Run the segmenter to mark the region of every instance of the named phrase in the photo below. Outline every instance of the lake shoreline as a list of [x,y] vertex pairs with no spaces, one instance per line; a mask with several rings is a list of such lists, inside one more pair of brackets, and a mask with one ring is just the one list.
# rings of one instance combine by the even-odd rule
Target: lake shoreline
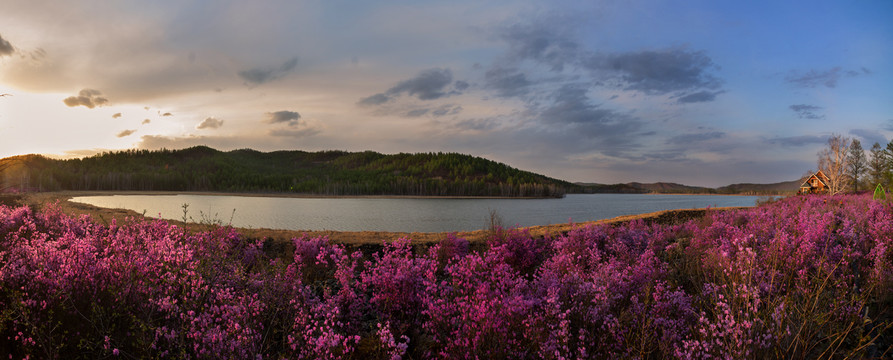
[[293,193],[278,193],[274,192],[266,193],[241,192],[199,191],[108,191],[104,190],[90,191],[81,191],[65,190],[67,191],[36,193],[32,194],[63,194],[70,197],[87,196],[143,195],[150,196],[187,195],[212,196],[227,196],[275,198],[295,198],[318,199],[518,199],[522,200],[527,199],[550,199],[558,197],[528,197],[496,196],[434,196],[412,195],[336,195]]
[[[269,239],[277,242],[286,241],[306,235],[311,237],[328,236],[333,242],[351,245],[379,245],[386,241],[391,241],[401,238],[410,238],[417,243],[435,243],[451,234],[474,243],[483,242],[491,235],[491,231],[485,229],[469,231],[447,232],[411,232],[319,230],[313,231],[259,228],[235,228],[238,232],[251,239]],[[88,215],[96,222],[108,224],[114,221],[121,223],[133,219],[143,219],[152,220],[157,219],[131,210],[112,208],[104,208],[82,203],[70,201],[73,197],[84,196],[132,195],[223,195],[236,196],[230,193],[160,192],[138,192],[90,191],[63,191],[57,192],[29,193],[14,195],[19,197],[18,204],[29,206],[33,209],[40,209],[48,205],[56,204],[62,212],[72,216]],[[666,221],[678,218],[689,219],[711,211],[722,211],[740,209],[748,207],[713,207],[709,208],[678,209],[619,216],[607,219],[574,223],[563,223],[523,227],[519,228],[535,236],[543,236],[560,234],[582,226],[622,223],[635,220],[654,221]],[[193,223],[184,223],[178,220],[163,220],[177,225],[186,227],[191,231],[206,231],[211,226]]]

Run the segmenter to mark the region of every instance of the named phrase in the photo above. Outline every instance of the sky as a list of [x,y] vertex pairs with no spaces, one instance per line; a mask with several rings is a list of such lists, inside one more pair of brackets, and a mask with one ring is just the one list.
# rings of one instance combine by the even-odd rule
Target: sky
[[884,146],[893,138],[893,1],[842,1],[591,1],[470,0],[434,1],[190,1],[54,1],[32,0],[0,3],[0,95],[0,157],[34,153],[57,157],[78,157],[118,149],[178,149],[202,144],[218,149],[375,151],[385,153],[416,152],[457,152],[475,155],[568,181],[606,183],[662,181],[713,187],[737,183],[769,183],[793,180],[816,168],[816,155],[833,133],[860,140],[867,150],[875,141]]

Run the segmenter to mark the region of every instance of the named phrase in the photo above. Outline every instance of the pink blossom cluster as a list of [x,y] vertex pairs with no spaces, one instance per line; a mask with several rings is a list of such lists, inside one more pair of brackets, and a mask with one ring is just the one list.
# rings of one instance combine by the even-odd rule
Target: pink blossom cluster
[[416,245],[409,239],[397,239],[365,253],[323,238],[298,237],[288,254],[274,253],[268,241],[247,239],[228,226],[196,233],[160,220],[132,220],[104,225],[85,217],[70,217],[51,206],[37,213],[26,207],[0,207],[0,352],[15,358],[172,358],[405,359],[749,358],[890,357],[893,298],[893,204],[855,195],[792,197],[751,209],[709,212],[704,217],[679,224],[652,223],[640,220],[613,225],[579,226],[566,233],[537,237],[517,229],[499,229],[485,245],[472,251],[469,242],[452,235],[434,246]]

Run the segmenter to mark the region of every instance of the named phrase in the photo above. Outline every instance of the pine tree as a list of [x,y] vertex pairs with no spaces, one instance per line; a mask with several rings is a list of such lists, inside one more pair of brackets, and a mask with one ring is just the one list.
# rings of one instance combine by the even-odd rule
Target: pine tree
[[860,141],[857,139],[853,139],[850,143],[847,156],[847,160],[848,166],[847,170],[854,192],[859,192],[859,184],[867,168],[867,163],[865,153]]
[[883,178],[883,182],[887,185],[888,189],[893,183],[893,141],[891,141],[886,145],[886,149],[884,151],[885,165],[885,169]]
[[884,151],[880,144],[876,142],[872,146],[870,150],[870,158],[868,164],[868,174],[871,186],[876,186],[883,183],[888,167],[887,168],[886,156]]

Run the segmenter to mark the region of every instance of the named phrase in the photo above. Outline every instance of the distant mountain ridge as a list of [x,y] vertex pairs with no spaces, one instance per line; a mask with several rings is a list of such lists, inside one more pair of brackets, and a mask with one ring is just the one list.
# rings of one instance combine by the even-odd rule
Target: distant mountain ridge
[[793,180],[784,182],[765,184],[757,184],[747,183],[733,184],[717,188],[717,191],[721,193],[741,193],[745,192],[768,193],[776,192],[779,193],[795,193],[799,190],[800,186],[803,182],[802,180]]
[[580,183],[575,183],[583,188],[582,192],[595,193],[647,193],[670,194],[725,194],[748,195],[788,195],[796,193],[802,183],[801,179],[783,182],[766,184],[739,183],[715,188],[689,186],[676,183],[663,182],[651,183],[643,183],[635,182],[615,184]]

